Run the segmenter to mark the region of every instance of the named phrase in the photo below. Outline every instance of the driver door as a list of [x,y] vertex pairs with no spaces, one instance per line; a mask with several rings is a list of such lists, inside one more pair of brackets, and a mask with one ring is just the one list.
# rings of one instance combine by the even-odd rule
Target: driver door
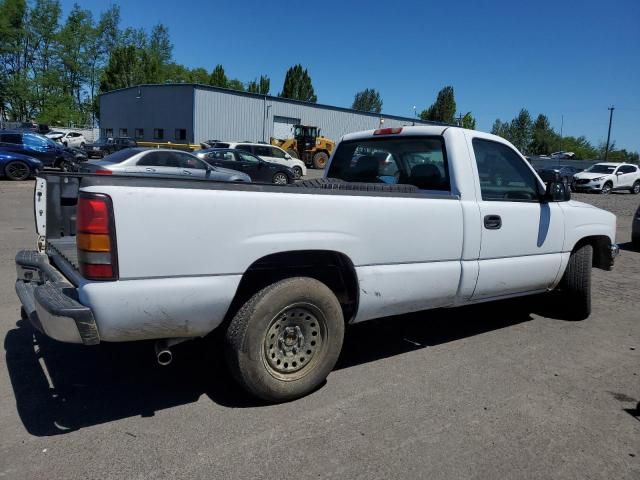
[[553,284],[559,271],[564,238],[564,219],[562,210],[556,202],[540,202],[540,182],[531,168],[519,154],[507,145],[487,139],[477,137],[468,139],[470,149],[473,153],[478,174],[478,204],[480,212],[481,246],[479,254],[479,274],[473,299],[483,299],[544,290]]

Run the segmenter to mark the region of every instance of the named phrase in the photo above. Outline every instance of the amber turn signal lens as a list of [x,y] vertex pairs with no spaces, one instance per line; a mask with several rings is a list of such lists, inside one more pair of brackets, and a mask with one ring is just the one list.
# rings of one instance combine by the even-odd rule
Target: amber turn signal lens
[[110,252],[111,248],[109,235],[101,234],[94,234],[78,233],[76,240],[78,249],[79,249],[91,252]]

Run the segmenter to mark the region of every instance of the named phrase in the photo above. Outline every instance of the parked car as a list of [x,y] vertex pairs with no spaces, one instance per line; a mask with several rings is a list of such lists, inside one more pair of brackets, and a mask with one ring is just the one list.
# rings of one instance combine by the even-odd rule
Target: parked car
[[0,151],[9,151],[22,154],[40,160],[44,167],[49,167],[60,168],[64,170],[71,168],[75,161],[75,156],[61,145],[42,135],[28,131],[8,130],[0,131]]
[[41,161],[33,157],[10,151],[0,151],[0,176],[4,176],[10,180],[19,181],[28,179],[42,169],[43,165]]
[[583,170],[576,167],[570,166],[558,166],[554,167],[535,169],[544,181],[544,175],[550,172],[554,172],[558,174],[564,183],[573,191],[575,190],[575,177],[574,179],[575,174],[580,172]]
[[[211,141],[211,144],[207,143],[212,148],[236,149],[245,151],[259,157],[266,162],[275,163],[291,168],[295,174],[297,179],[307,174],[307,168],[303,161],[292,157],[282,149],[278,147],[263,143],[239,142],[227,142]],[[200,151],[196,152],[196,156]]]
[[83,148],[86,143],[86,139],[82,133],[72,131],[68,132],[53,131],[46,134],[46,138],[47,137],[51,139],[60,143],[66,147],[78,147]]
[[89,158],[102,158],[114,152],[127,148],[138,147],[137,143],[135,140],[128,137],[118,137],[116,138],[99,138],[96,142],[84,145],[84,150]]
[[562,151],[557,151],[559,152],[554,152],[548,155],[541,155],[540,158],[565,159],[573,159],[575,158],[575,154],[574,152]]
[[[165,180],[120,176],[45,174],[37,178],[35,197],[46,200],[35,209],[37,234],[47,243],[46,252],[27,250],[18,253],[16,290],[30,324],[56,340],[87,345],[157,339],[157,360],[164,364],[171,362],[171,345],[208,334],[218,327],[228,369],[243,388],[266,401],[287,401],[307,394],[322,384],[335,364],[342,348],[345,325],[405,313],[552,292],[562,300],[555,304],[567,318],[585,319],[591,312],[591,267],[611,270],[618,249],[615,243],[616,217],[612,213],[571,200],[564,183],[544,184],[514,146],[498,136],[456,127],[410,126],[347,134],[337,146],[323,177],[286,186]],[[385,150],[400,172],[393,184],[381,179],[380,161],[370,154],[352,158],[359,148]],[[478,174],[488,167],[487,158],[493,158],[493,170],[502,172],[502,183],[481,182]],[[78,192],[77,209],[72,208],[74,190]]]
[[297,177],[296,173],[290,168],[277,163],[268,162],[246,151],[229,149],[209,149],[199,151],[198,158],[202,159],[211,165],[241,171],[249,175],[254,182],[258,182],[280,184],[285,184],[292,183]]
[[640,248],[640,204],[635,213],[632,224],[632,242],[636,249]]
[[136,147],[121,150],[113,153],[100,160],[90,160],[80,166],[80,171],[90,173],[146,176],[187,178],[218,181],[241,182],[251,182],[251,178],[246,174],[235,170],[213,167],[190,153],[167,149],[151,149]]
[[637,165],[620,163],[598,163],[583,171],[576,174],[574,183],[576,191],[599,192],[603,194],[608,194],[613,191],[620,190],[627,190],[635,194],[640,193],[640,170]]

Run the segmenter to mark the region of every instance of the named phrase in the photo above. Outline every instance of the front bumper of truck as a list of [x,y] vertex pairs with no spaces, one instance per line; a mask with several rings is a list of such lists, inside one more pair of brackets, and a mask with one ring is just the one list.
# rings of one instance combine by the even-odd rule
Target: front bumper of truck
[[92,310],[78,302],[76,288],[49,261],[48,256],[33,250],[21,250],[16,256],[17,279],[15,286],[16,292],[22,304],[25,315],[34,328],[52,338],[63,342],[90,345],[100,344],[100,338]]

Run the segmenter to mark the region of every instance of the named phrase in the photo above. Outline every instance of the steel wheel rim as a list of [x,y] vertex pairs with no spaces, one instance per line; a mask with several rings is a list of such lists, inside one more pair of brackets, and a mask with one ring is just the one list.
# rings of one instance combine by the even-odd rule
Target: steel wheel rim
[[283,174],[279,173],[275,175],[274,180],[274,184],[279,184],[279,185],[283,184],[287,184],[287,177]]
[[15,179],[24,179],[28,177],[29,171],[28,166],[20,162],[12,162],[7,165],[7,174],[10,178]]
[[296,380],[303,377],[315,368],[322,357],[327,345],[327,330],[325,317],[321,310],[311,304],[303,303],[298,303],[289,306],[282,310],[271,320],[265,334],[263,345],[263,357],[265,366],[270,375],[278,379],[288,381]]

